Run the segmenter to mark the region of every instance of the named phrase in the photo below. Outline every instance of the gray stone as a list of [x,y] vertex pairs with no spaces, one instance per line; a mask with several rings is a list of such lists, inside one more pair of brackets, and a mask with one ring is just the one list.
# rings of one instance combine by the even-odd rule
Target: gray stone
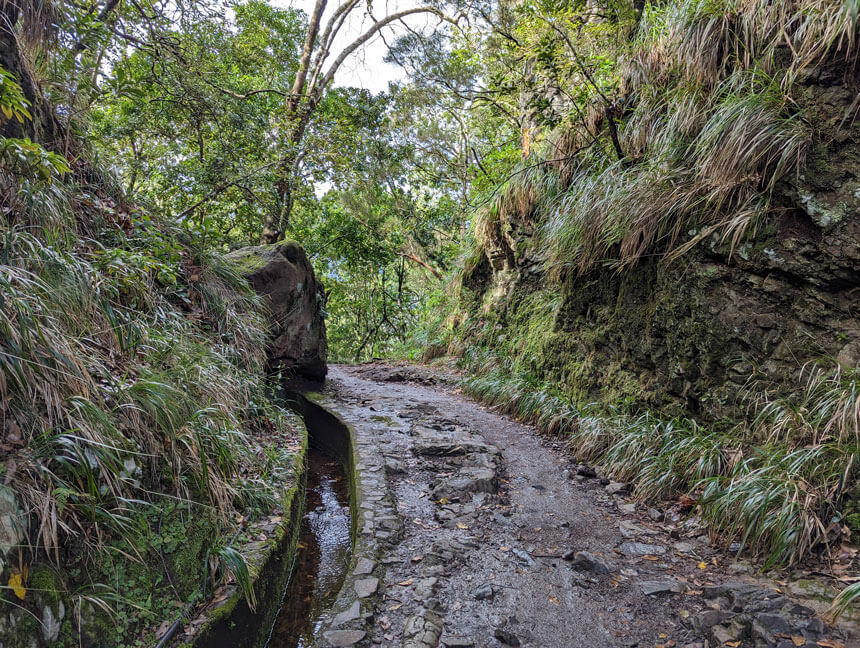
[[693,545],[687,542],[678,542],[674,544],[674,549],[678,552],[687,554],[694,553],[695,549]]
[[420,614],[408,617],[406,621],[403,633],[402,648],[435,648],[438,644],[442,631],[442,620],[436,613],[430,610],[423,610]]
[[628,486],[626,483],[618,482],[611,482],[605,486],[605,491],[612,495],[628,491]]
[[712,645],[717,646],[723,646],[727,643],[735,641],[740,639],[742,633],[738,632],[738,628],[734,624],[730,626],[724,625],[716,625],[711,628],[708,634],[708,638]]
[[634,542],[624,542],[619,546],[619,551],[626,556],[631,557],[640,557],[646,555],[661,555],[666,553],[666,548],[661,545],[657,545]]
[[730,620],[735,615],[727,611],[710,609],[692,617],[692,628],[698,632],[703,632],[709,630],[712,626],[723,624]]
[[627,514],[632,514],[636,512],[637,507],[635,503],[630,502],[630,503],[619,504],[619,509],[622,513]]
[[654,508],[649,508],[647,512],[650,519],[656,522],[661,522],[664,518],[664,514],[660,511]]
[[324,638],[332,648],[349,648],[365,638],[367,633],[362,630],[336,630],[334,631],[328,631],[324,633]]
[[706,599],[715,599],[719,597],[735,596],[739,594],[747,594],[759,590],[758,586],[740,582],[730,582],[717,585],[702,587],[702,596]]
[[356,580],[354,583],[354,589],[357,595],[361,598],[368,597],[376,593],[378,587],[379,581],[376,577]]
[[495,592],[491,585],[487,584],[482,586],[475,590],[474,594],[474,598],[477,600],[493,599]]
[[606,574],[610,573],[610,569],[605,563],[600,561],[596,556],[588,552],[581,551],[575,553],[571,558],[571,566],[574,570],[584,572],[591,572],[597,574]]
[[442,639],[442,644],[447,648],[472,648],[476,645],[473,640],[461,637],[445,636]]
[[536,566],[536,561],[530,556],[528,552],[515,548],[511,550],[511,553],[518,557],[520,560],[529,566]]
[[374,561],[365,557],[363,557],[358,559],[356,566],[353,572],[353,575],[360,576],[365,576],[371,574],[375,566]]
[[656,531],[639,525],[631,521],[625,520],[621,520],[618,525],[622,535],[626,538],[632,538],[638,535],[653,535],[657,533]]
[[755,619],[761,626],[765,630],[770,634],[783,634],[790,633],[792,629],[787,619],[778,614],[768,613],[764,613],[756,615]]
[[393,475],[402,474],[406,472],[405,466],[402,462],[392,459],[388,459],[385,463],[385,468],[388,473]]
[[335,616],[330,627],[336,628],[349,622],[358,619],[360,615],[360,605],[359,601],[354,601],[352,605],[346,610],[341,612]]
[[674,579],[667,578],[667,579],[644,581],[640,583],[640,587],[645,595],[653,595],[665,593],[680,593],[684,591],[684,585]]

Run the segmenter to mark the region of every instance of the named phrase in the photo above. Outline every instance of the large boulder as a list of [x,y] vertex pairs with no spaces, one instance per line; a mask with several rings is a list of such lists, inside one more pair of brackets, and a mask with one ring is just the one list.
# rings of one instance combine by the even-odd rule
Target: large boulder
[[315,276],[304,249],[295,242],[281,242],[268,245],[243,248],[228,255],[238,266],[255,291],[263,297],[272,320],[272,334],[268,352],[272,365],[315,380],[323,380],[327,371],[327,344],[324,318],[325,292]]

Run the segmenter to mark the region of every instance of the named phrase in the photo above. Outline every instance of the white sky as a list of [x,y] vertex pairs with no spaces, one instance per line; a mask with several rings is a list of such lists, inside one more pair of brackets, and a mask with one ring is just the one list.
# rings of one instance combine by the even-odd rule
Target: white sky
[[[387,47],[381,35],[377,35],[346,60],[339,70],[335,78],[335,85],[365,88],[373,92],[387,90],[389,82],[402,79],[406,76],[399,66],[386,64],[383,60],[387,52]],[[329,62],[333,61],[345,46],[366,31],[372,24],[365,14],[367,8],[363,5],[356,8],[344,25],[334,43],[333,51],[329,58]],[[415,5],[407,0],[392,0],[388,2],[381,2],[373,7],[375,18],[380,19],[392,12]],[[271,0],[275,6],[300,8],[310,15],[315,5],[315,0]],[[382,30],[385,40],[390,44],[403,29],[397,22]],[[430,17],[419,15],[405,18],[410,26],[417,28],[427,24]],[[327,18],[339,4],[339,0],[329,0],[323,19],[323,27],[326,23]]]

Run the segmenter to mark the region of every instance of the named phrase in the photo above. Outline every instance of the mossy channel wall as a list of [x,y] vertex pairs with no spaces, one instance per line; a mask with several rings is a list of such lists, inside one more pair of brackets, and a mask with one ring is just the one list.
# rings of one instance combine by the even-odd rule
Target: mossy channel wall
[[357,479],[350,429],[335,416],[300,393],[285,393],[283,399],[304,419],[307,436],[297,468],[297,484],[287,495],[289,502],[285,502],[285,519],[273,536],[259,551],[259,556],[248,559],[256,573],[254,588],[257,600],[256,610],[251,610],[241,593],[236,591],[213,613],[194,638],[179,646],[193,648],[262,648],[269,640],[272,627],[283,604],[283,599],[296,563],[297,547],[305,504],[305,489],[307,480],[305,448],[311,447],[342,461],[348,482],[352,543],[357,536],[358,506],[356,492]]

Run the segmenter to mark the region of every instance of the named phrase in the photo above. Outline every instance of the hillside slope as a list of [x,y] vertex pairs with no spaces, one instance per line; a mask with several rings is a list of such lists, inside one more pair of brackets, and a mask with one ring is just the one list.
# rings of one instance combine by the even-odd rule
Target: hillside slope
[[620,58],[616,99],[592,89],[586,116],[540,133],[536,150],[473,218],[474,247],[464,260],[460,294],[447,319],[429,334],[431,355],[444,348],[462,356],[473,377],[466,383],[473,393],[551,431],[569,434],[575,454],[604,464],[619,478],[633,480],[642,498],[688,493],[727,542],[737,539],[775,563],[791,563],[860,532],[858,466],[860,424],[858,420],[860,208],[858,96],[858,4],[853,2],[727,0],[720,2],[689,1],[647,5],[639,20],[634,46]]

